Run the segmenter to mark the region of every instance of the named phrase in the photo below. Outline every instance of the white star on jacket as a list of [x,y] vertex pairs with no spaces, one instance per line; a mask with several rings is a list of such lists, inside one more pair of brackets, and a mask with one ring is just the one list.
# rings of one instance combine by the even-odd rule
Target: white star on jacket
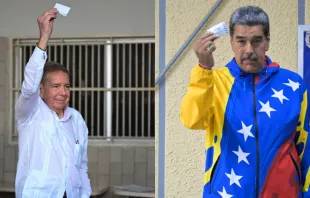
[[270,106],[269,102],[268,100],[266,104],[265,104],[260,101],[259,102],[262,106],[262,108],[258,111],[260,112],[264,112],[268,115],[269,119],[271,115],[270,116],[270,112],[275,111],[277,111],[271,107]]
[[238,151],[233,151],[238,157],[238,162],[239,164],[242,160],[243,161],[249,165],[249,163],[246,157],[249,155],[250,155],[250,153],[246,153],[242,151],[241,147],[239,145]]
[[242,120],[242,129],[241,129],[236,132],[242,133],[244,136],[244,140],[247,141],[247,139],[249,136],[254,138],[254,136],[251,132],[252,125],[246,126],[243,122]]
[[283,90],[283,89],[279,91],[277,91],[272,88],[272,90],[274,93],[272,96],[272,97],[277,98],[278,98],[281,103],[282,104],[283,104],[283,100],[289,100],[285,95],[284,97]]
[[223,198],[230,198],[234,196],[229,194],[226,192],[225,186],[224,188],[223,186],[223,191],[221,192],[222,191],[217,191],[221,196]]
[[235,184],[239,186],[240,188],[241,186],[239,181],[243,176],[236,175],[233,169],[231,169],[231,173],[230,174],[226,173],[225,173],[230,180],[230,186],[233,184]]
[[292,88],[293,90],[294,91],[295,91],[299,88],[300,84],[299,82],[295,82],[289,79],[288,78],[289,83],[283,83],[283,84],[288,86]]

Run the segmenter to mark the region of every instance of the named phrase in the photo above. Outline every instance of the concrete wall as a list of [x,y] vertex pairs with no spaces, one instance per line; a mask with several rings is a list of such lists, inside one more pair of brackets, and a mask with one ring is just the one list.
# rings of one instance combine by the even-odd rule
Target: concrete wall
[[154,15],[155,11],[154,6],[154,0],[68,0],[53,1],[49,0],[29,0],[25,1],[15,0],[0,0],[0,28],[1,26],[0,37],[37,37],[39,34],[36,19],[46,10],[53,7],[56,2],[62,3],[71,7],[71,9],[67,17],[59,16],[56,21],[53,37],[76,36],[116,35],[154,35]]
[[9,125],[9,84],[6,82],[9,82],[9,69],[10,65],[9,58],[9,40],[5,38],[0,38],[0,102],[1,100],[0,107],[0,181],[14,182],[16,167],[17,151],[16,147],[8,144],[9,136],[8,137]]
[[[90,146],[88,151],[89,161],[89,176],[91,180],[91,184],[93,188],[101,186],[108,186],[112,187],[116,185],[125,185],[134,184],[151,187],[155,187],[155,151],[154,147],[135,147],[131,146],[121,147],[100,147]],[[109,197],[111,194],[111,190],[110,192],[104,197]]]
[[[160,153],[161,157],[165,156],[165,197],[169,198],[178,197],[202,197],[203,177],[205,161],[204,141],[205,135],[205,131],[192,131],[183,127],[179,119],[179,110],[181,101],[186,91],[187,85],[189,81],[189,75],[191,70],[197,62],[197,58],[192,50],[192,45],[195,39],[167,74],[165,83],[166,87],[165,109],[166,113],[165,132],[166,138],[164,155]],[[269,14],[271,25],[271,38],[270,49],[267,54],[274,61],[279,63],[281,67],[297,71],[297,43],[298,9],[298,1],[294,0],[276,0],[272,1],[264,0],[236,0],[232,1],[224,1],[207,23],[197,37],[200,37],[205,31],[209,27],[223,21],[228,23],[230,16],[235,9],[244,5],[256,5],[261,7]],[[214,5],[217,0],[166,0],[166,63],[168,63],[184,42]],[[229,41],[229,35],[216,41],[217,49],[214,54],[217,67],[221,67],[231,60],[233,56]],[[155,22],[156,38],[159,34],[159,22]],[[159,7],[157,4],[156,9],[156,20],[158,20]],[[159,95],[157,91],[157,110],[159,107]],[[159,117],[156,115],[156,124],[158,132],[158,124]],[[158,142],[156,142],[156,150],[158,150]],[[160,40],[156,40],[157,47]],[[309,22],[309,10],[307,22]],[[157,172],[156,177],[158,183]],[[159,0],[155,2],[158,4]]]

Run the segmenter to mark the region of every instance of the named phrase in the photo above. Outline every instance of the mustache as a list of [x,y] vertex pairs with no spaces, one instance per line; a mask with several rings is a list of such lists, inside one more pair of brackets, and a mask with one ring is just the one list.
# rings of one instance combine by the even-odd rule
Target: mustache
[[246,55],[241,57],[241,62],[245,61],[243,60],[247,60],[256,61],[257,59],[257,58],[256,54],[252,53],[253,54]]

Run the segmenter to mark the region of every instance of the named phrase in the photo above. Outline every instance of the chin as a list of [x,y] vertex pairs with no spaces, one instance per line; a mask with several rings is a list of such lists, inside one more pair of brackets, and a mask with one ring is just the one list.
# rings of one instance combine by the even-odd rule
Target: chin
[[59,110],[64,110],[65,109],[67,105],[58,105],[54,107]]
[[264,67],[259,67],[251,65],[245,65],[243,68],[243,70],[249,73],[257,73]]

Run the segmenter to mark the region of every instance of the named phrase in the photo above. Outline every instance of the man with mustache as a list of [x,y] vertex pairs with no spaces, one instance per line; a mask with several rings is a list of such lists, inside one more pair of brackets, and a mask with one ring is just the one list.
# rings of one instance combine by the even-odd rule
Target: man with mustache
[[45,63],[47,58],[47,44],[53,29],[53,25],[58,13],[57,9],[53,8],[43,13],[37,20],[39,26],[40,38],[36,47],[25,68],[24,79],[22,86],[21,94],[17,101],[15,108],[16,122],[17,123],[19,156],[15,184],[16,198],[61,198],[65,197],[72,198],[90,198],[91,190],[90,182],[88,178],[87,152],[88,138],[88,130],[85,122],[80,113],[76,110],[68,106],[70,95],[70,90],[69,73],[65,66],[58,63],[50,62]]
[[236,197],[258,198],[285,197],[293,198],[310,197],[309,187],[310,183],[310,176],[309,167],[310,163],[309,134],[309,97],[305,83],[299,75],[291,71],[281,68],[266,55],[269,48],[270,36],[269,17],[260,7],[247,6],[236,9],[230,19],[230,43],[235,56],[226,66],[218,69],[212,69],[215,63],[213,53],[216,48],[215,41],[219,36],[209,33],[199,38],[193,48],[198,58],[199,64],[192,70],[187,92],[183,99],[180,112],[180,118],[184,126],[193,129],[201,129],[206,130],[205,150],[206,156],[203,197],[223,197],[227,198]]

